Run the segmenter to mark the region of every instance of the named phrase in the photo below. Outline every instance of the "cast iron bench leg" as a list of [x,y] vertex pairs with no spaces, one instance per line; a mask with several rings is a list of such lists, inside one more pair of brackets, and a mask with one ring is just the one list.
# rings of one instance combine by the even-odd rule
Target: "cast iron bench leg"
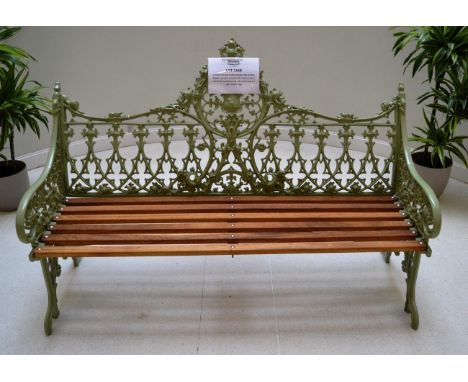
[[417,330],[419,326],[419,316],[417,307],[416,302],[415,290],[421,255],[421,252],[405,252],[405,257],[402,264],[403,271],[408,275],[406,280],[407,284],[407,292],[405,306],[404,311],[411,314],[411,327],[415,330]]
[[383,253],[385,262],[388,264],[390,263],[390,259],[391,255],[392,252],[385,252]]
[[48,305],[44,321],[44,330],[46,335],[50,335],[52,332],[52,321],[59,317],[60,312],[58,308],[56,289],[57,286],[56,279],[60,275],[61,269],[57,258],[42,258],[40,261],[45,282],[47,290],[48,298]]
[[81,261],[81,258],[79,257],[74,257],[72,258],[73,264],[75,268],[78,267]]

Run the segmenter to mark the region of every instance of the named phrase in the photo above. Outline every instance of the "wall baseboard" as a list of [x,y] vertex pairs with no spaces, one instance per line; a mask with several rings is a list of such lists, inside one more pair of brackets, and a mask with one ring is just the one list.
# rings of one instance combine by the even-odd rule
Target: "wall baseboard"
[[468,184],[468,169],[463,165],[458,163],[454,163],[451,175],[451,178],[455,179]]
[[[44,166],[48,155],[48,149],[44,149],[21,156],[17,157],[18,160],[24,161],[29,169],[33,169]],[[454,163],[453,169],[451,174],[451,178],[455,179],[468,184],[468,169],[459,163]],[[80,140],[70,143],[70,150],[73,157],[84,155],[86,154],[87,147],[84,140]],[[104,136],[96,138],[95,151],[97,152],[104,151],[109,149],[108,138]],[[388,152],[389,148],[388,142],[377,140],[374,149],[376,154]],[[130,133],[126,133],[122,143],[122,147],[134,145]],[[330,144],[334,146],[333,141],[338,139],[331,134],[330,139]],[[148,143],[153,143],[159,140],[154,139],[148,141]],[[362,145],[362,151],[366,150],[365,149],[364,139]]]

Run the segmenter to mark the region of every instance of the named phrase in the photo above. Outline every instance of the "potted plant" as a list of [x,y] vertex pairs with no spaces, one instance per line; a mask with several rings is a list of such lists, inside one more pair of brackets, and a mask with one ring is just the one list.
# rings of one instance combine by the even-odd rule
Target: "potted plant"
[[425,26],[427,27],[409,27],[404,31],[393,33],[396,38],[393,50],[395,56],[406,47],[412,45],[413,49],[404,61],[404,69],[412,68],[412,76],[425,68],[427,72],[427,81],[431,87],[429,91],[418,97],[418,103],[429,102],[426,106],[430,111],[429,117],[424,110],[425,127],[416,127],[417,132],[409,139],[420,144],[414,151],[412,156],[419,173],[429,184],[434,190],[438,197],[442,194],[448,182],[452,167],[453,157],[457,157],[468,167],[466,156],[467,151],[464,145],[465,136],[457,135],[458,127],[461,121],[467,118],[466,108],[467,100],[466,96],[468,53],[468,27]]
[[[47,99],[39,94],[42,86],[34,81],[28,81],[28,68],[23,59],[31,57],[17,48],[11,47],[5,44],[0,44],[0,210],[7,211],[16,209],[20,199],[29,186],[29,180],[25,163],[15,159],[14,137],[17,130],[24,133],[28,128],[39,137],[40,133],[40,125],[44,124],[47,128],[47,118],[45,114],[48,108]],[[18,28],[6,28],[7,34],[3,27],[0,31],[0,42],[2,36],[12,37],[11,29],[18,30]],[[8,143],[10,154],[10,160],[3,152]]]

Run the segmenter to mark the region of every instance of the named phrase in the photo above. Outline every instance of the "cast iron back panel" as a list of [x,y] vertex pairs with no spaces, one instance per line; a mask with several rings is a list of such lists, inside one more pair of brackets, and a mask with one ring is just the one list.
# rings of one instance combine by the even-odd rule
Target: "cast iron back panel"
[[[64,109],[61,127],[68,174],[68,194],[78,196],[94,194],[168,194],[172,195],[223,194],[280,194],[391,193],[393,185],[393,164],[395,160],[396,118],[395,102],[383,104],[381,112],[371,118],[359,118],[350,114],[329,117],[305,108],[288,105],[280,91],[270,88],[261,75],[259,95],[214,95],[207,92],[207,66],[200,71],[192,89],[182,92],[176,103],[153,109],[146,113],[131,116],[113,112],[104,118],[88,116],[81,112],[77,103],[63,98]],[[221,56],[243,56],[245,50],[232,39],[220,50]],[[83,138],[88,150],[84,156],[73,157],[71,147],[72,137]],[[375,145],[378,140],[390,142],[387,152],[376,154]]]

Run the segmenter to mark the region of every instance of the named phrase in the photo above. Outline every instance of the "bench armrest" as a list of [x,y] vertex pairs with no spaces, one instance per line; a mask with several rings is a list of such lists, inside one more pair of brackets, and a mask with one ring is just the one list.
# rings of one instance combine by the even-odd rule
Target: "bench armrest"
[[411,155],[411,151],[408,144],[408,139],[405,121],[405,113],[404,94],[402,101],[398,106],[397,110],[399,122],[399,130],[397,146],[396,171],[396,177],[394,186],[395,194],[403,204],[407,215],[414,224],[424,242],[427,244],[430,238],[434,238],[439,235],[441,227],[441,212],[439,202],[435,194],[431,188],[422,178],[418,173],[414,165]]
[[48,224],[62,203],[66,193],[66,183],[64,167],[66,162],[65,162],[59,135],[61,112],[61,108],[60,86],[56,84],[54,93],[53,106],[53,123],[50,149],[46,163],[40,177],[29,188],[23,196],[19,204],[16,215],[16,229],[18,237],[22,242],[31,243],[34,247],[38,245],[38,241],[46,229]]

